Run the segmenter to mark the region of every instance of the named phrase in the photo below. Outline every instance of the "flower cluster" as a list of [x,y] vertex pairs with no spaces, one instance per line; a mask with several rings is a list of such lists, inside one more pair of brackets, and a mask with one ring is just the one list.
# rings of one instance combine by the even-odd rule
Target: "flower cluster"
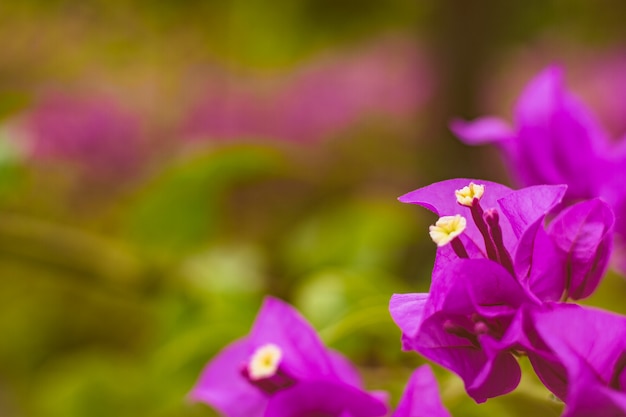
[[[430,292],[420,294],[395,294],[390,301],[390,314],[402,331],[403,350],[416,351],[428,359],[458,374],[464,381],[467,393],[478,403],[516,389],[521,376],[518,357],[527,355],[541,382],[566,404],[565,416],[582,417],[601,409],[606,417],[626,414],[626,318],[571,303],[593,294],[607,268],[613,241],[614,215],[609,205],[601,199],[592,199],[561,208],[568,187],[562,185],[544,185],[515,190],[493,182],[464,179],[454,179],[433,184],[401,196],[399,201],[421,205],[440,217],[430,229],[430,235],[437,248]],[[268,296],[249,335],[227,347],[207,366],[191,394],[192,399],[208,403],[228,417],[280,416],[375,417],[389,415],[385,393],[365,391],[354,367],[341,355],[324,347],[313,328],[290,305]],[[418,368],[411,378],[393,416],[449,416],[440,401],[434,376],[428,368]]]
[[[541,185],[514,191],[496,183],[464,179],[456,179],[433,184],[400,197],[400,201],[424,206],[441,217],[430,229],[431,238],[438,246],[430,291],[423,294],[395,294],[390,301],[390,313],[402,332],[403,350],[413,350],[456,373],[463,379],[468,394],[478,402],[510,392],[518,385],[521,373],[517,357],[527,355],[541,381],[566,404],[566,416],[618,416],[626,413],[624,329],[626,318],[570,303],[592,294],[606,270],[612,247],[614,217],[610,206],[600,199],[592,199],[561,209],[561,202],[566,194],[566,186]],[[607,411],[601,414],[592,414],[599,409]]]
[[[471,122],[456,120],[451,125],[452,131],[467,144],[474,145],[493,143],[498,146],[516,182],[523,186],[547,184],[568,184],[566,202],[599,197],[605,199],[618,214],[626,208],[626,194],[623,190],[623,183],[626,176],[626,141],[613,141],[586,106],[564,87],[562,68],[552,65],[540,73],[528,84],[518,100],[514,112],[515,127],[511,127],[504,121],[495,117],[484,117]],[[626,273],[626,218],[617,217],[616,222],[616,266],[622,273]]]
[[[617,232],[623,231],[625,220],[613,215],[626,201],[616,186],[624,175],[623,146],[609,144],[580,103],[562,89],[560,71],[552,67],[533,81],[519,102],[516,115],[519,126],[516,131],[489,117],[472,123],[456,122],[453,130],[473,144],[490,138],[498,143],[516,169],[518,180],[531,186],[517,190],[493,182],[470,179],[454,179],[435,183],[399,197],[400,202],[420,205],[439,216],[428,232],[437,249],[428,293],[393,294],[388,307],[392,318],[402,332],[402,350],[415,352],[460,376],[470,397],[479,403],[510,392],[518,386],[521,377],[520,358],[527,358],[543,385],[565,404],[564,417],[626,416],[626,317],[575,303],[593,294],[608,268]],[[312,327],[289,305],[268,296],[249,335],[225,348],[206,368],[190,396],[195,400],[206,402],[228,417],[292,417],[313,416],[336,417],[422,417],[451,417],[442,404],[434,375],[427,364],[414,371],[394,412],[390,413],[384,392],[366,392],[354,367],[341,355],[325,348]],[[581,165],[580,152],[590,156]],[[609,169],[608,181],[602,167]]]
[[259,77],[216,77],[209,84],[203,98],[191,108],[189,118],[184,122],[183,135],[191,140],[221,139],[225,140],[244,137],[281,139],[297,142],[315,142],[334,135],[371,116],[389,117],[397,121],[406,120],[431,97],[435,81],[419,47],[412,39],[392,37],[350,52],[344,51],[338,55],[319,58],[287,74]]
[[[370,393],[363,390],[360,378],[352,364],[339,354],[324,347],[313,328],[289,305],[275,298],[267,297],[248,336],[229,345],[206,367],[191,394],[193,400],[205,402],[229,417],[291,417],[312,416],[335,417],[375,417],[388,415],[385,392]],[[428,367],[420,367],[413,374],[394,417],[425,416],[446,417],[447,413],[441,404],[433,374]]]
[[57,93],[45,96],[24,116],[19,129],[28,143],[29,151],[33,159],[43,162],[57,162],[74,164],[88,178],[100,180],[117,180],[130,177],[138,171],[142,157],[142,127],[139,119],[111,98],[91,97],[83,98]]

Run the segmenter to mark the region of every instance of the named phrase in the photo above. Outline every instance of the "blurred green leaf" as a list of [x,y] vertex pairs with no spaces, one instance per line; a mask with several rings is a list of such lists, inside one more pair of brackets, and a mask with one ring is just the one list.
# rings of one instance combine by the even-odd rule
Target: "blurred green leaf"
[[249,242],[216,245],[191,256],[185,259],[182,264],[180,273],[197,291],[209,293],[240,293],[259,292],[264,289],[264,278],[265,260],[260,249]]
[[339,350],[360,364],[376,365],[393,363],[406,354],[399,349],[400,332],[389,315],[388,304],[393,288],[397,288],[397,279],[379,271],[356,271],[352,269],[326,268],[302,278],[295,292],[294,303],[308,320],[319,330],[320,337],[329,345]]
[[194,155],[178,163],[165,171],[139,196],[128,217],[128,231],[130,238],[143,248],[163,253],[181,251],[210,240],[218,233],[222,221],[227,213],[222,212],[223,201],[229,189],[245,182],[256,181],[277,172],[283,160],[277,151],[267,147],[238,145],[230,147],[212,150],[204,154]]
[[26,171],[24,166],[25,150],[20,147],[16,138],[11,137],[10,131],[0,125],[0,199],[4,199],[15,193],[19,186],[24,184],[26,175]]
[[367,269],[371,268],[390,269],[396,264],[402,253],[402,248],[416,236],[414,218],[394,200],[369,198],[345,201],[319,212],[315,212],[301,223],[292,234],[285,237],[284,256],[290,270],[296,275],[328,266],[350,266]]

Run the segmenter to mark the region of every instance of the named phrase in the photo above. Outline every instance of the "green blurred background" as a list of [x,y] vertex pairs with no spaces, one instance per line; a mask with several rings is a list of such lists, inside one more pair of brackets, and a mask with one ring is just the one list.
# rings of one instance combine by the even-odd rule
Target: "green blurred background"
[[[434,218],[423,209],[398,204],[396,196],[438,180],[463,176],[509,182],[493,148],[467,148],[454,139],[446,127],[452,116],[473,117],[490,112],[510,116],[512,103],[523,84],[539,69],[553,62],[564,62],[573,86],[594,103],[603,101],[588,83],[606,81],[602,68],[624,55],[626,3],[619,1],[488,1],[342,0],[122,1],[23,0],[0,2],[0,291],[0,415],[10,417],[213,416],[209,407],[185,399],[203,367],[224,345],[247,332],[265,294],[274,294],[294,304],[313,323],[326,343],[347,355],[361,368],[368,388],[389,390],[394,405],[411,371],[423,361],[415,354],[400,352],[399,332],[386,312],[391,293],[427,291],[435,250],[425,231]],[[525,377],[517,392],[476,407],[465,394],[459,378],[437,368],[443,399],[455,416],[557,416],[561,407],[537,381],[524,361]],[[625,313],[626,283],[610,274],[590,303]],[[624,127],[626,105],[600,114],[616,133]]]

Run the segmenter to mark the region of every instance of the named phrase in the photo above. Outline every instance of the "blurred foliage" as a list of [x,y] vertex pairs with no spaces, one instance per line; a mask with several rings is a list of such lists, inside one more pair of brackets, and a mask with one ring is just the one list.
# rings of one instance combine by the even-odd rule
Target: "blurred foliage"
[[[624,2],[546,1],[416,2],[412,0],[302,0],[240,0],[224,1],[21,0],[0,2],[0,32],[4,41],[0,59],[0,404],[1,417],[71,417],[128,416],[167,417],[216,415],[206,405],[187,402],[186,396],[205,364],[225,345],[248,332],[264,294],[273,293],[293,303],[310,320],[328,345],[345,353],[360,367],[368,388],[389,390],[395,405],[412,369],[424,360],[400,349],[400,333],[387,313],[390,294],[427,290],[434,252],[426,230],[433,217],[418,207],[400,205],[395,197],[436,180],[458,176],[504,180],[500,163],[489,150],[468,149],[453,140],[446,127],[451,116],[472,116],[480,113],[480,81],[491,78],[490,70],[511,51],[547,34],[599,46],[622,42]],[[286,73],[300,63],[331,50],[345,50],[389,34],[402,33],[427,49],[440,88],[426,106],[404,123],[368,115],[363,121],[318,143],[286,143],[245,138],[189,144],[176,129],[208,73],[223,72],[238,74]],[[67,164],[39,164],[31,155],[19,121],[41,93],[51,89],[114,94],[139,113],[146,124],[141,168],[134,178],[92,179]],[[454,416],[558,416],[561,410],[522,360],[524,379],[516,393],[477,406],[468,398],[458,377],[438,368],[437,375],[445,402]],[[623,298],[626,288],[624,279],[611,273],[589,303],[625,313]]]
[[223,213],[220,206],[227,191],[239,183],[252,180],[256,181],[279,170],[281,156],[267,148],[236,147],[222,149],[204,154],[193,155],[165,171],[137,197],[137,202],[129,210],[129,222],[128,226],[130,238],[138,247],[168,252],[188,250],[209,239],[217,233]]

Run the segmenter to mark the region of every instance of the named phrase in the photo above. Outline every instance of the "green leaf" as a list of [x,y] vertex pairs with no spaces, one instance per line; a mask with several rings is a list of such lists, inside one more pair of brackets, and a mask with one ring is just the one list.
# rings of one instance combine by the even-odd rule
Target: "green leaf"
[[221,222],[228,213],[223,213],[222,204],[229,191],[240,183],[255,181],[276,173],[282,162],[278,152],[269,148],[238,145],[210,151],[200,155],[195,155],[178,163],[161,174],[138,198],[131,210],[128,218],[127,231],[133,241],[145,249],[164,253],[184,251],[214,237],[219,231]]

